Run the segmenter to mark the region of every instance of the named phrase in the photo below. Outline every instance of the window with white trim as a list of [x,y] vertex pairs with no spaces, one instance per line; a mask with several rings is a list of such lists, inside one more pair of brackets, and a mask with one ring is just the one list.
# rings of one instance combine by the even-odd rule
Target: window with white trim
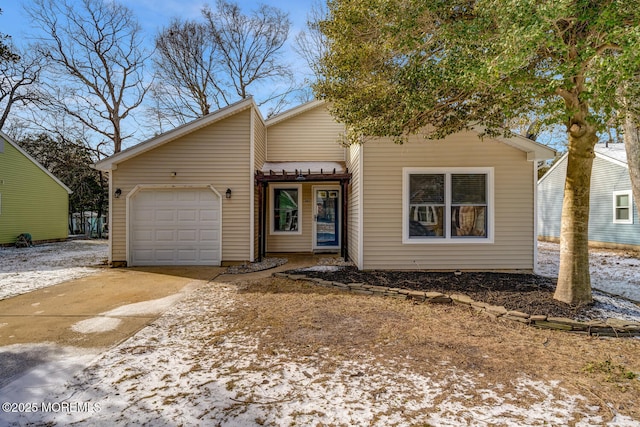
[[613,222],[621,224],[633,224],[632,194],[631,190],[626,190],[622,191],[617,191],[613,192]]
[[300,220],[302,189],[300,185],[288,185],[272,184],[271,189],[270,205],[271,219],[271,233],[278,234],[301,234],[301,218]]
[[403,243],[448,243],[469,242],[488,243],[493,242],[493,168],[403,168]]

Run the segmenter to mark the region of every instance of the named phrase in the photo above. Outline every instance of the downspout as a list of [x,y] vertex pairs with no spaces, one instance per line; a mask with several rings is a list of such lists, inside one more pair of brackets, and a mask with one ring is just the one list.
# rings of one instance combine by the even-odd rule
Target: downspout
[[348,179],[343,179],[341,183],[342,185],[342,235],[341,256],[346,262],[348,258],[348,232],[347,228],[348,224]]
[[265,254],[265,216],[266,212],[265,209],[266,203],[265,194],[265,183],[262,181],[258,181],[258,202],[259,210],[258,217],[259,215],[258,234],[258,262],[262,261],[263,257]]

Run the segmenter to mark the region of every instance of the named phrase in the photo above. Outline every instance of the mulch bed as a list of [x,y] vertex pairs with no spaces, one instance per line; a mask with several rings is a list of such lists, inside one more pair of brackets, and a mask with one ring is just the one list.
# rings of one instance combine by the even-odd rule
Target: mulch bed
[[333,271],[290,271],[290,273],[298,272],[306,276],[344,283],[358,283],[423,291],[434,291],[446,294],[460,293],[467,295],[472,299],[494,305],[503,306],[508,310],[514,310],[534,315],[574,318],[587,316],[588,306],[574,307],[553,299],[555,283],[552,279],[532,274],[522,274],[491,272],[464,272],[459,275],[449,272],[395,271],[361,271],[354,267],[349,266]]

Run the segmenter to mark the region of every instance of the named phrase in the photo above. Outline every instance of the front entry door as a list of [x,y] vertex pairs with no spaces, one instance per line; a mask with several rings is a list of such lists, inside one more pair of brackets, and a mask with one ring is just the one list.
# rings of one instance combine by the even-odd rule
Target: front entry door
[[321,187],[314,187],[313,191],[314,193],[314,241],[313,243],[314,249],[340,249],[340,216],[341,212],[340,205],[340,188],[337,186],[323,186]]

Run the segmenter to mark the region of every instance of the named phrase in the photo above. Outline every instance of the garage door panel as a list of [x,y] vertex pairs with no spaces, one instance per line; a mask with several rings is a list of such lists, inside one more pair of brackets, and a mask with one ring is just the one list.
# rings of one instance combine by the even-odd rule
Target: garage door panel
[[155,251],[154,258],[158,261],[171,262],[174,260],[176,251],[173,249],[156,249]]
[[176,211],[173,209],[159,209],[155,210],[154,220],[157,222],[175,222],[176,220]]
[[133,219],[136,221],[150,221],[154,218],[154,214],[152,209],[142,209],[135,211],[133,214]]
[[221,258],[220,243],[220,200],[217,194],[208,189],[145,189],[141,190],[131,199],[130,230],[130,260],[132,265],[220,265]]
[[171,191],[157,191],[151,192],[150,190],[150,199],[156,202],[171,202],[176,200],[176,196],[175,192]]
[[200,230],[199,233],[199,240],[204,241],[212,242],[220,240],[219,239],[219,234],[217,231],[213,230]]
[[[198,191],[193,191],[183,190],[176,194],[176,200],[183,202],[192,202],[205,201],[210,200],[206,194],[202,194],[202,192]],[[201,199],[201,195],[204,196],[204,199]]]
[[198,255],[202,258],[209,259],[219,259],[220,255],[219,251],[215,250],[200,250],[200,255]]
[[177,217],[178,221],[183,222],[193,222],[197,221],[198,217],[198,211],[194,209],[192,210],[186,210],[182,209],[178,211],[177,212]]
[[155,252],[151,249],[141,249],[136,252],[137,259],[140,261],[149,261],[153,260],[153,252]]
[[151,242],[154,240],[153,235],[153,231],[151,230],[142,230],[138,229],[133,231],[132,236],[136,241],[147,242]]
[[194,230],[179,230],[177,239],[182,242],[192,242],[198,239],[198,234],[199,234],[197,230],[193,229]]
[[162,230],[156,230],[155,235],[155,240],[158,242],[172,242],[176,240],[176,231],[174,230],[166,230],[160,229]]
[[199,211],[199,220],[202,221],[206,221],[215,222],[219,221],[219,214],[217,211],[213,210],[208,210],[204,209]]
[[198,251],[194,249],[181,249],[177,251],[177,257],[179,261],[193,261],[197,259],[198,257]]

